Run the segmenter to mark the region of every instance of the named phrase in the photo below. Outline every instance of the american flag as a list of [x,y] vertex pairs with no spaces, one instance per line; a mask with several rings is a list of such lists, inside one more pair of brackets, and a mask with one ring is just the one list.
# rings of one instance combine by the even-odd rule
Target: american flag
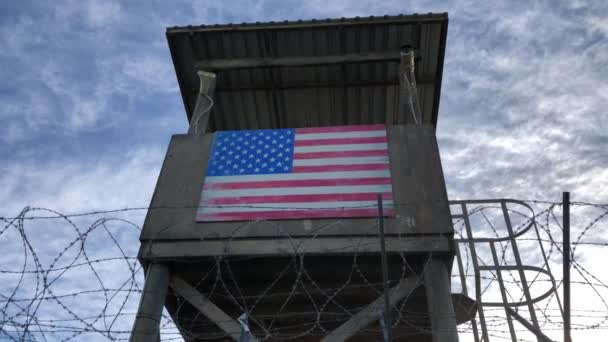
[[385,216],[394,216],[393,199],[386,129],[384,125],[357,125],[314,128],[220,131],[215,133],[209,159],[196,221],[230,221],[321,218],[373,217],[378,215],[377,195],[381,194],[383,198],[383,208]]

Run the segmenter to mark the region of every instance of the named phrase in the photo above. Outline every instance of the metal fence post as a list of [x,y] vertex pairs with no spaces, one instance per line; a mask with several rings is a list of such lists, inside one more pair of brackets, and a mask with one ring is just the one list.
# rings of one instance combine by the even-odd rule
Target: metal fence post
[[387,259],[385,244],[383,208],[382,195],[378,193],[377,201],[378,199],[378,214],[381,249],[381,259],[382,267],[383,285],[385,306],[386,340],[392,341],[392,336],[391,329],[392,331],[391,309],[389,297],[389,285]]
[[570,255],[571,251],[570,244],[570,192],[563,192],[563,202],[562,206],[563,214],[563,266],[564,302],[564,342],[571,342],[571,331],[570,310],[571,312],[570,303]]

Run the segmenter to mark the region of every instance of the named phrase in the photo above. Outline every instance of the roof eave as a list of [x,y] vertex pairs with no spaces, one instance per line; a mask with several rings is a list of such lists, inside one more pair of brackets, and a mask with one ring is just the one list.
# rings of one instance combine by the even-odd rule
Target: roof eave
[[351,25],[366,25],[400,23],[435,22],[443,22],[448,20],[448,12],[434,13],[388,16],[390,15],[380,16],[361,17],[332,19],[320,19],[289,21],[244,23],[236,24],[231,23],[227,24],[219,24],[192,26],[193,25],[167,27],[166,32],[167,35],[186,33],[224,31],[275,30],[300,28],[309,27],[325,27]]

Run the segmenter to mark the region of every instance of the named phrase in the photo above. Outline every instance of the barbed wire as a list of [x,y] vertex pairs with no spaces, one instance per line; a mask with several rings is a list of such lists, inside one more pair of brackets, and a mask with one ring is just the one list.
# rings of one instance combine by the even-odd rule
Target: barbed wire
[[[143,270],[138,260],[139,238],[144,215],[148,210],[185,209],[185,207],[135,207],[64,214],[47,208],[26,206],[19,214],[0,218],[0,339],[13,341],[128,340],[143,285]],[[305,254],[299,244],[274,221],[263,221],[277,230],[277,236],[290,241],[292,250],[279,261],[260,256],[236,257],[218,256],[185,264],[173,259],[174,265],[186,274],[190,283],[233,317],[246,312],[254,335],[264,340],[287,341],[326,335],[382,294],[377,255],[363,253],[366,242],[360,237],[351,237],[355,251],[347,255],[333,255],[332,264],[323,265],[321,258]],[[586,291],[588,306],[576,306],[572,311],[572,329],[576,331],[605,330],[608,326],[608,278],[597,272],[586,254],[596,249],[603,251],[608,244],[601,227],[608,217],[608,204],[573,202],[573,216],[579,219],[573,223],[572,266],[577,278],[572,281],[573,290]],[[560,265],[563,246],[561,242],[560,203],[540,200],[525,200],[537,210],[536,216],[514,208],[507,209],[514,219],[514,233],[518,234],[533,221],[543,236],[518,236],[518,243],[544,245],[549,259],[545,263],[528,250],[524,255],[529,263],[544,267]],[[167,300],[172,314],[164,313],[160,332],[163,342],[186,338],[200,340],[224,340],[228,335],[198,312],[183,298],[172,291]],[[392,308],[394,339],[429,333],[428,314],[420,304],[423,298],[416,287]],[[417,259],[399,252],[390,258],[390,286],[413,276],[417,285],[423,284],[422,276],[432,255]],[[550,296],[534,305],[543,332],[560,336],[562,314],[557,291],[562,285],[560,277],[554,274],[557,285]],[[476,231],[494,239],[504,235],[493,211],[500,209],[500,205],[479,203],[467,214]],[[482,298],[495,296],[498,276],[495,271],[476,276],[472,266],[472,256],[466,248],[462,252],[464,285],[474,290],[476,277],[483,285],[470,294],[474,298],[478,289]],[[503,309],[484,306],[488,336],[498,340],[510,338],[511,331]],[[521,301],[523,286],[517,272],[505,271],[509,302]],[[345,220],[332,220],[309,233],[308,239],[315,239]],[[509,265],[511,258],[509,241],[497,244],[501,265]],[[259,222],[243,222],[224,242],[228,247],[241,231],[245,232]],[[465,239],[463,216],[454,215],[455,239]],[[471,321],[458,326],[458,332],[465,340],[476,329]],[[528,283],[531,289],[553,281],[535,274]],[[515,329],[520,341],[535,340],[522,325]],[[360,333],[381,336],[381,327],[374,323]],[[452,287],[463,286],[455,266]],[[491,264],[483,253],[476,256],[481,264]],[[369,225],[367,235],[377,234],[377,225]],[[417,203],[393,203],[394,208],[421,204]],[[530,316],[526,309],[518,309],[519,314]],[[246,205],[257,209],[264,206]]]

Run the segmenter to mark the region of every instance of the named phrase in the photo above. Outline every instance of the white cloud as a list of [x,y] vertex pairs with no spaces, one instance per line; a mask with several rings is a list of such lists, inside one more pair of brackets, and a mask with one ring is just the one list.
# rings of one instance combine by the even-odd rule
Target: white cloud
[[141,148],[114,155],[105,155],[100,158],[81,160],[77,160],[64,156],[42,163],[36,160],[22,160],[18,163],[12,163],[4,168],[0,180],[0,201],[7,203],[3,211],[14,215],[20,211],[23,206],[50,207],[62,212],[77,212],[98,209],[119,208],[148,205],[159,170],[163,151],[158,149]]
[[[585,11],[573,16],[558,6],[535,5],[524,8],[505,8],[503,2],[482,16],[476,16],[477,25],[461,23],[459,17],[452,16],[442,95],[442,102],[438,133],[439,140],[466,142],[466,153],[459,153],[442,143],[445,170],[451,197],[503,197],[504,186],[488,186],[514,177],[519,185],[508,190],[508,194],[524,197],[535,195],[546,198],[559,196],[559,190],[571,190],[587,200],[603,201],[607,199],[582,189],[568,179],[574,174],[593,174],[589,165],[605,165],[608,161],[608,154],[581,154],[585,150],[593,150],[599,138],[605,135],[602,120],[607,103],[602,88],[604,75],[598,68],[603,62],[595,50],[606,48],[606,40],[600,41],[586,33],[581,24],[581,16],[586,19]],[[452,177],[473,166],[477,169],[476,178],[466,180]],[[597,187],[608,186],[604,178],[586,177]],[[485,27],[484,35],[477,37],[478,26]],[[468,111],[468,116],[455,112],[453,108]],[[450,155],[456,153],[460,158],[446,156],[445,150]],[[472,9],[459,9],[474,14]],[[587,41],[596,41],[587,47]],[[523,184],[520,178],[527,179]]]
[[85,2],[86,10],[85,8],[87,23],[94,28],[101,27],[114,24],[120,20],[123,16],[123,11],[122,7],[118,1],[98,0],[92,0]]
[[168,82],[175,78],[173,67],[169,60],[165,58],[159,58],[159,56],[152,56],[148,54],[143,54],[136,56],[131,56],[121,65],[118,73],[128,77],[122,78],[126,81],[133,87],[139,88],[143,91],[149,90],[156,91],[173,94],[171,96],[179,96],[179,88],[175,82]]
[[[129,21],[133,26],[126,29],[123,22],[127,15],[121,3],[114,1],[67,1],[60,3],[48,4],[35,13],[21,12],[10,21],[0,23],[0,56],[8,59],[10,68],[3,70],[2,75],[17,92],[17,96],[2,96],[3,105],[0,109],[1,141],[10,145],[29,140],[41,133],[59,136],[79,134],[107,128],[127,122],[134,116],[141,115],[141,111],[134,111],[133,103],[153,96],[157,93],[170,93],[175,95],[178,91],[170,59],[162,33],[164,29],[154,15],[144,14]],[[137,32],[139,20],[157,28],[157,38],[143,38],[139,44],[146,49],[133,51],[116,48],[121,44],[121,31],[129,30]],[[144,29],[141,37],[146,37]],[[175,102],[180,103],[178,95]],[[29,134],[18,134],[25,131]]]

